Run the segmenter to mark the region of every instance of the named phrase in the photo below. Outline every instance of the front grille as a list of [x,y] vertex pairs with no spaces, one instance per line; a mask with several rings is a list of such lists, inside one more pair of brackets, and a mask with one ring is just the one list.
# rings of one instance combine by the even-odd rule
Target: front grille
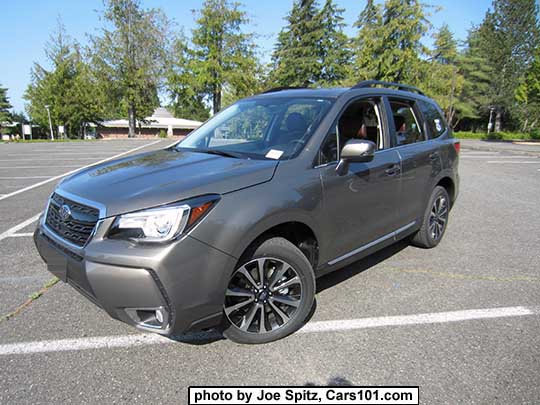
[[[64,239],[78,246],[84,246],[90,237],[99,218],[99,210],[62,197],[58,194],[54,193],[50,201],[46,219],[46,225],[55,233]],[[62,216],[62,211],[68,211],[70,215]],[[64,206],[68,210],[63,210]]]

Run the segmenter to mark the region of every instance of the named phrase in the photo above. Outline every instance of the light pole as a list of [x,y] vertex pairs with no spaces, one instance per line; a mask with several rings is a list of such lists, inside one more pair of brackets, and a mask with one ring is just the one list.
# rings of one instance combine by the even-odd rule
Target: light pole
[[54,140],[54,138],[52,124],[51,118],[49,105],[45,105],[46,111],[47,109],[48,117],[49,121],[50,131],[51,140]]
[[491,131],[492,131],[493,125],[492,119],[493,117],[494,107],[490,107],[490,112],[488,125],[487,130],[488,136]]

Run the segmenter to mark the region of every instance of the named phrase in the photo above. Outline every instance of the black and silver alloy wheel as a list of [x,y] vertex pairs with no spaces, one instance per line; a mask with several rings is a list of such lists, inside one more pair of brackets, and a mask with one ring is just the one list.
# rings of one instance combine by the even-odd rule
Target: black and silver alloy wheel
[[235,271],[229,283],[226,296],[224,311],[230,323],[243,331],[253,333],[266,333],[283,327],[294,315],[302,300],[302,283],[300,277],[291,265],[280,259],[269,257],[265,257],[252,260],[243,265]]
[[429,219],[429,229],[431,236],[434,240],[439,240],[441,237],[445,228],[448,216],[448,205],[446,196],[440,194],[433,203]]
[[272,237],[247,251],[230,277],[225,294],[223,313],[224,324],[223,334],[231,340],[239,343],[256,344],[274,341],[293,333],[301,327],[312,309],[315,292],[315,279],[312,265],[299,248],[286,239],[279,237]]
[[411,237],[411,243],[416,246],[424,248],[433,248],[441,241],[446,229],[448,223],[450,206],[450,198],[447,190],[441,186],[436,186],[432,192],[424,212],[420,229]]

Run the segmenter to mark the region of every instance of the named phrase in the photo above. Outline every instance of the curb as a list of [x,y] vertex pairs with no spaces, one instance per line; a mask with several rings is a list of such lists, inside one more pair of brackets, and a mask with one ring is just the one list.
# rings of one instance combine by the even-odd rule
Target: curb
[[528,151],[520,149],[515,149],[507,148],[509,149],[504,148],[504,149],[493,147],[487,146],[465,145],[462,141],[461,145],[461,149],[481,151],[498,152],[506,152],[512,154],[518,154],[539,157],[540,155],[540,151]]

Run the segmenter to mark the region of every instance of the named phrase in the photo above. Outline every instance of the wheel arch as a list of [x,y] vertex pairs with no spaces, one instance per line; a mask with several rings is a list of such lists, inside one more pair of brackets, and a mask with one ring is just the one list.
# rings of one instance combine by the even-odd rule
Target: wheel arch
[[450,176],[443,176],[436,184],[435,186],[440,186],[446,189],[450,198],[451,205],[452,207],[454,203],[456,198],[456,189],[454,181]]
[[259,245],[264,241],[273,237],[281,237],[289,241],[301,250],[311,264],[314,270],[317,268],[319,255],[319,241],[312,226],[301,220],[294,219],[283,221],[274,221],[274,223],[258,226],[256,234],[244,243],[244,247],[239,257],[239,261],[245,260],[252,252]]

